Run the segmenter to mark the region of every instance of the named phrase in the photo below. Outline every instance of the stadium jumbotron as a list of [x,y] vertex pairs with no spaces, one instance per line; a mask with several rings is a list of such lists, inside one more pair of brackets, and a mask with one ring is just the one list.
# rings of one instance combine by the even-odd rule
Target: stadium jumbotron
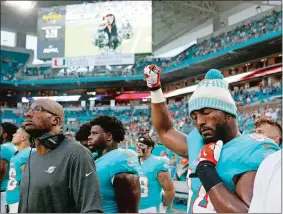
[[278,152],[282,147],[282,1],[1,1],[1,99],[0,103],[1,181],[1,213],[72,212],[188,213],[281,212],[282,200],[274,200],[282,193],[272,183],[281,180],[278,167],[282,160]]

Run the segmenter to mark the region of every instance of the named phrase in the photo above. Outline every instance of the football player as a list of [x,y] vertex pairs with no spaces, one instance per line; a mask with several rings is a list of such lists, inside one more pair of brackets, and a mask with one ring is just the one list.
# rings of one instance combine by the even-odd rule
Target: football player
[[22,174],[24,170],[25,164],[30,154],[31,147],[30,146],[29,138],[29,134],[25,132],[25,130],[21,128],[19,128],[15,134],[13,136],[12,142],[17,148],[15,155],[11,158],[10,162],[9,179],[6,192],[6,199],[8,206],[9,213],[17,213],[18,211],[18,207],[20,195],[20,192],[19,187],[22,176]]
[[[193,177],[199,178],[189,179],[190,196],[188,203],[190,213],[195,212],[248,212],[249,205],[252,197],[254,180],[256,172],[260,164],[266,156],[280,149],[274,142],[261,135],[254,134],[241,136],[236,119],[237,115],[237,108],[228,88],[228,84],[219,70],[213,69],[209,70],[204,79],[197,86],[189,101],[189,114],[193,120],[194,124],[196,128],[187,136],[174,128],[172,119],[166,106],[166,100],[163,95],[160,81],[161,69],[155,65],[150,65],[145,67],[144,72],[148,86],[151,92],[151,98],[152,120],[155,128],[163,144],[168,148],[179,155],[184,157],[189,158],[189,173],[196,171]],[[214,156],[214,148],[220,148],[218,154],[222,150],[220,158]],[[217,141],[219,145],[215,146]]]
[[140,199],[140,190],[139,175],[140,165],[136,153],[132,150],[118,149],[118,143],[124,140],[125,132],[124,125],[117,118],[112,116],[102,115],[90,121],[91,128],[90,135],[88,138],[88,148],[93,152],[97,152],[97,156],[95,159],[96,168],[98,173],[103,204],[104,212],[109,213],[113,213],[117,212],[124,213],[137,213]]
[[1,152],[0,169],[0,173],[1,193],[1,213],[5,213],[6,211],[6,207],[5,209],[6,203],[6,191],[7,185],[9,178],[10,161],[12,157],[16,151],[16,147],[10,142],[13,138],[13,134],[17,131],[18,127],[17,126],[13,124],[8,122],[5,122],[0,124],[0,140],[1,146],[0,148]]
[[271,139],[274,140],[275,143],[282,148],[282,129],[281,124],[274,120],[270,118],[266,117],[261,117],[255,121],[255,132],[259,134],[262,134]]
[[[169,167],[165,160],[161,157],[159,157],[152,155],[152,151],[154,148],[154,142],[150,138],[146,137],[140,137],[137,144],[136,143],[137,152],[141,166],[140,178],[141,190],[140,213],[166,213],[167,208],[171,203],[174,198],[175,192],[173,183],[170,175],[168,171]],[[164,202],[161,201],[161,196],[162,188],[164,191]]]
[[76,141],[80,142],[83,145],[87,147],[88,137],[90,134],[90,130],[91,128],[89,123],[84,123],[86,124],[81,125],[78,131],[76,132],[75,137]]

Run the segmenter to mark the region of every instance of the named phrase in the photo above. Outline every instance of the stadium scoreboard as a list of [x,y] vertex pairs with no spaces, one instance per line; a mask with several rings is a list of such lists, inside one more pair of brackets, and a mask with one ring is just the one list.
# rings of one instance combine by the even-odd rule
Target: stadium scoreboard
[[38,41],[37,55],[38,59],[47,60],[55,58],[60,58],[93,57],[109,55],[126,55],[119,58],[129,58],[128,55],[150,53],[152,52],[152,5],[151,1],[107,1],[109,2],[87,3],[53,7],[49,8],[39,8],[37,25]]

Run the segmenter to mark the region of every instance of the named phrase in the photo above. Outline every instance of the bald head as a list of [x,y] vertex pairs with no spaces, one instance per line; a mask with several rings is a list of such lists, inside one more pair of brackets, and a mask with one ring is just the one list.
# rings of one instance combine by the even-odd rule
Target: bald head
[[25,118],[26,118],[23,124],[23,127],[27,133],[29,133],[33,138],[37,138],[41,136],[46,133],[50,133],[57,134],[62,131],[61,130],[64,122],[64,118],[65,116],[63,107],[58,103],[52,100],[46,99],[39,99],[32,103],[29,110],[25,113]]
[[60,124],[61,126],[64,122],[64,120],[65,116],[63,107],[57,102],[49,99],[38,99],[32,103],[31,108],[35,107],[36,106],[40,106],[44,108],[44,109],[49,111],[49,113],[51,113],[59,117],[60,119]]

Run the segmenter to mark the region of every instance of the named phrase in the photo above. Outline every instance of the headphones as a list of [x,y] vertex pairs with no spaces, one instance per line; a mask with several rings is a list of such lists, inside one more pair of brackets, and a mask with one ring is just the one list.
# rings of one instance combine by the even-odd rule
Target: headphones
[[41,136],[35,139],[36,140],[38,140],[42,146],[46,147],[46,148],[54,150],[65,138],[65,135],[61,132],[57,134],[56,135],[49,133],[44,134]]

